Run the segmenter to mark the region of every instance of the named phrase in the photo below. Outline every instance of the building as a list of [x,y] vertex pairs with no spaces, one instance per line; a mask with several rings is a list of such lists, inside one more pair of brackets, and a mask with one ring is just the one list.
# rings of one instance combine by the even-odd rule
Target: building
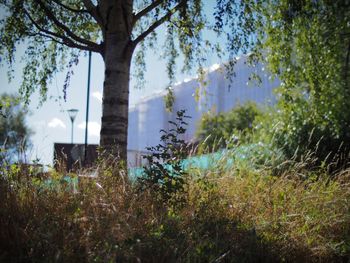
[[[204,81],[199,82],[197,78],[187,79],[173,86],[173,91],[175,99],[172,112],[166,112],[164,97],[168,93],[165,90],[147,97],[142,100],[136,105],[130,108],[129,113],[128,156],[129,167],[141,166],[142,160],[142,155],[146,153],[146,147],[154,146],[160,143],[160,129],[169,130],[169,125],[168,121],[174,121],[178,110],[186,109],[186,115],[192,116],[183,139],[189,142],[194,141],[197,125],[203,113],[208,111],[221,112],[225,112],[230,110],[239,104],[243,104],[247,101],[253,101],[259,104],[273,104],[276,100],[273,94],[273,89],[278,86],[279,82],[278,80],[271,81],[271,77],[260,63],[254,67],[248,65],[245,55],[237,60],[235,67],[235,76],[232,82],[227,77],[224,67],[216,64],[209,68],[206,73]],[[256,74],[260,76],[261,80],[260,84],[250,81],[251,74]]]

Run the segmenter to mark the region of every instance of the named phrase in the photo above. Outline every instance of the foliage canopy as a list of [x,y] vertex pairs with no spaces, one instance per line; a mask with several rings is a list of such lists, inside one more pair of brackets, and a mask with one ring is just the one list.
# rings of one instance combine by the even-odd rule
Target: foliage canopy
[[[130,64],[132,60],[140,67],[132,74],[137,76],[142,84],[145,67],[145,56],[147,48],[159,49],[157,42],[157,31],[162,24],[167,34],[164,40],[164,55],[167,59],[166,71],[171,81],[175,78],[175,61],[181,53],[184,59],[183,70],[188,71],[194,66],[198,67],[201,74],[207,54],[215,52],[222,56],[222,50],[227,50],[229,60],[233,62],[237,53],[247,51],[252,43],[253,21],[254,15],[251,11],[251,0],[217,0],[215,4],[200,0],[134,0],[101,0],[97,1],[87,0],[54,0],[50,1],[38,0],[23,1],[15,0],[0,0],[0,5],[6,14],[0,23],[0,54],[4,62],[10,65],[10,74],[13,67],[16,48],[20,43],[27,47],[23,59],[25,64],[23,72],[23,81],[19,91],[28,102],[32,93],[38,90],[45,101],[49,84],[55,73],[65,69],[68,71],[63,91],[66,99],[66,92],[72,72],[72,67],[78,63],[80,51],[90,51],[100,53],[105,62],[105,76],[103,98],[103,107],[100,144],[102,148],[117,146],[121,157],[126,159],[129,90]],[[220,39],[224,39],[222,45],[204,37],[204,32],[210,31]]]
[[[277,113],[274,117],[271,125],[276,128],[274,139],[278,146],[284,149],[288,157],[292,157],[296,152],[299,156],[308,151],[315,151],[316,156],[322,161],[333,162],[343,154],[345,159],[350,148],[350,76],[350,6],[349,1],[344,0],[324,1],[305,1],[283,0],[281,1],[266,1],[256,6],[257,18],[256,22],[257,26],[258,43],[255,54],[267,65],[272,74],[281,80],[281,84],[277,92],[278,98]],[[266,132],[271,135],[271,127]]]
[[251,133],[253,130],[253,124],[256,118],[262,114],[261,110],[257,106],[254,102],[248,102],[237,106],[228,112],[224,112],[214,116],[210,112],[203,115],[198,128],[196,137],[199,141],[206,141],[204,145],[210,149],[211,151],[226,147],[233,143],[237,143],[237,139],[244,139],[244,135]]
[[27,110],[21,103],[18,96],[3,94],[0,97],[0,107],[1,111],[0,120],[0,164],[11,163],[16,161],[19,162],[25,161],[25,157],[26,151],[30,147],[31,143],[29,138],[33,133],[26,123],[25,119],[28,114]]

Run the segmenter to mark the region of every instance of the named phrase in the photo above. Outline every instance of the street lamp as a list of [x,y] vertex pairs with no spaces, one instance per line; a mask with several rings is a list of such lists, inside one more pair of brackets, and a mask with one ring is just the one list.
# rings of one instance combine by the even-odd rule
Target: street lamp
[[71,120],[72,125],[71,128],[71,144],[73,144],[73,126],[75,118],[78,112],[78,109],[71,109],[67,110],[67,111]]

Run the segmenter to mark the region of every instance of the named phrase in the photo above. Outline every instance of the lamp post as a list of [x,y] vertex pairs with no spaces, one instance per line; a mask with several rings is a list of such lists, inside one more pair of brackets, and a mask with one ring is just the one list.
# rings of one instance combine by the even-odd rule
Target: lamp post
[[86,122],[85,129],[85,138],[84,155],[84,164],[86,165],[87,158],[87,154],[88,136],[88,132],[89,114],[89,103],[90,89],[90,85],[91,67],[91,57],[92,53],[93,52],[89,51],[88,72],[87,87],[87,94],[86,119],[85,124]]
[[67,110],[67,111],[71,120],[72,125],[71,128],[71,144],[73,144],[73,126],[75,118],[78,112],[78,109],[71,109]]

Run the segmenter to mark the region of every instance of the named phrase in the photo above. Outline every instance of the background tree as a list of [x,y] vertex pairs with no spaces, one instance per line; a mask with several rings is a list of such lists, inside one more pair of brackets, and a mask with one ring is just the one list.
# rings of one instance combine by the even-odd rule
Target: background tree
[[3,94],[0,97],[0,107],[1,111],[0,120],[0,164],[18,162],[25,162],[26,152],[28,150],[31,144],[30,139],[32,132],[26,124],[25,119],[28,114],[28,112],[24,106],[20,102],[19,98],[13,95]]
[[1,21],[0,36],[1,47],[0,52],[6,63],[13,64],[15,50],[18,44],[24,42],[27,48],[24,57],[26,63],[23,74],[23,81],[20,91],[28,101],[30,96],[37,88],[45,101],[48,85],[54,73],[68,67],[68,72],[64,92],[67,88],[72,66],[78,63],[79,51],[90,51],[100,53],[105,63],[105,77],[103,89],[103,105],[100,138],[100,146],[109,152],[116,147],[121,158],[126,161],[129,91],[130,66],[136,46],[140,46],[134,60],[140,67],[136,73],[142,80],[144,67],[145,48],[150,47],[159,50],[156,32],[161,25],[165,25],[166,32],[164,53],[168,60],[167,72],[171,81],[175,77],[175,60],[181,52],[184,56],[184,70],[190,70],[193,65],[198,66],[200,73],[208,51],[220,52],[218,45],[203,38],[203,32],[210,29],[227,40],[223,45],[229,50],[229,59],[234,58],[240,50],[244,52],[252,42],[249,37],[253,24],[248,0],[244,1],[218,0],[207,7],[207,14],[214,19],[210,22],[205,14],[204,5],[208,1],[194,0],[86,0],[0,0],[0,4],[7,16]]
[[256,118],[262,115],[262,111],[258,108],[256,104],[252,102],[248,102],[244,104],[236,106],[235,108],[228,112],[224,112],[214,115],[211,113],[207,113],[202,116],[196,135],[197,139],[201,141],[205,141],[205,147],[209,147],[209,151],[215,151],[221,148],[224,148],[233,143],[237,143],[238,138],[241,142],[245,142],[245,135],[247,135],[253,131],[253,124]]
[[[264,49],[263,53],[257,52],[267,63],[271,72],[282,81],[277,93],[279,97],[278,112],[272,120],[272,126],[276,127],[274,139],[278,146],[283,148],[288,157],[304,155],[307,151],[313,151],[319,161],[326,161],[326,163],[338,162],[338,164],[348,160],[350,147],[350,64],[350,2],[345,0],[321,1],[307,1],[283,0],[279,1],[266,1],[256,6],[257,18],[257,23],[259,30],[259,44],[256,51]],[[266,132],[271,135],[271,126]]]

